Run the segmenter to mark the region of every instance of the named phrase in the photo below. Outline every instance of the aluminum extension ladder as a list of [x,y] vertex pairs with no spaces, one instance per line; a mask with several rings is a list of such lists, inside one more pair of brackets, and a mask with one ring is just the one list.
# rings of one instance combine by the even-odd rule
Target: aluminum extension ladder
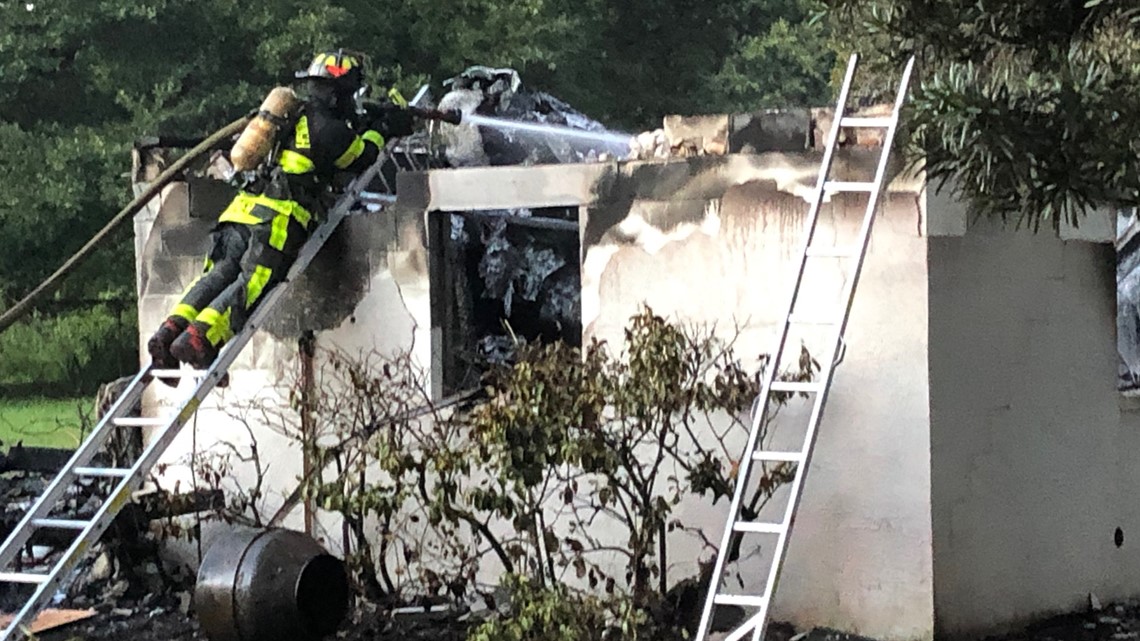
[[[371,167],[354,179],[302,249],[283,282],[271,290],[251,314],[245,327],[224,346],[215,362],[207,370],[179,369],[158,370],[149,364],[137,374],[92,432],[28,511],[0,548],[0,584],[35,585],[33,594],[0,633],[0,641],[16,641],[29,635],[25,627],[52,600],[58,590],[71,580],[73,571],[142,484],[149,472],[238,356],[256,331],[261,327],[288,286],[305,270],[340,223],[350,212],[369,183],[375,178],[390,154],[385,149]],[[113,489],[90,521],[53,518],[50,513],[72,482],[80,478],[115,479]],[[47,573],[18,572],[11,569],[20,553],[37,530],[68,530],[76,532],[75,540]],[[148,386],[159,379],[178,379],[194,378],[198,381],[190,394],[165,418],[140,418],[127,416]],[[94,459],[115,429],[158,428],[137,461],[129,469],[93,466]]]
[[[902,105],[905,99],[914,63],[913,56],[906,64],[891,114],[883,117],[848,117],[844,115],[859,56],[853,53],[849,60],[820,168],[801,253],[801,259],[776,348],[765,372],[745,451],[738,468],[738,477],[696,636],[696,641],[706,641],[715,606],[737,606],[756,610],[725,637],[724,641],[738,641],[751,632],[753,641],[762,641],[766,627],[770,604],[776,588],[792,526],[835,366],[841,357],[842,340],[866,253]],[[824,319],[805,318],[795,312],[808,260],[815,257],[855,259],[844,288],[842,315]],[[795,463],[796,468],[787,505],[781,522],[771,523],[742,520],[741,507],[754,462]],[[727,556],[733,535],[776,536],[774,554],[762,594],[728,594],[722,585]],[[872,182],[846,182],[830,180],[829,176],[840,128],[886,128],[875,177]],[[762,451],[759,439],[773,394],[806,393],[815,397],[800,451]],[[829,358],[822,363],[819,380],[810,382],[788,382],[776,380],[792,325],[814,325],[828,328],[832,339]],[[819,212],[826,193],[868,193],[868,201],[856,245],[846,248],[814,247]]]

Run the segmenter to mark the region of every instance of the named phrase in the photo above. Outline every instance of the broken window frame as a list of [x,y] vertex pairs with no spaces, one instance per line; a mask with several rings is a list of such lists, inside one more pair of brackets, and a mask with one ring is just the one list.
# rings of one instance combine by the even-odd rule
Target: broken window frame
[[[460,241],[452,237],[454,218],[481,223],[491,223],[501,219],[508,228],[537,231],[540,235],[565,234],[570,251],[563,252],[566,262],[542,279],[543,284],[556,272],[572,264],[578,270],[575,279],[576,323],[570,327],[562,327],[560,339],[574,346],[581,346],[583,332],[581,310],[581,237],[578,207],[533,208],[528,216],[505,214],[502,210],[430,211],[425,215],[428,240],[431,323],[433,396],[441,398],[477,384],[488,363],[475,358],[478,338],[468,333],[482,328],[487,329],[487,319],[476,320],[485,287],[468,285],[481,258],[470,257]],[[515,336],[530,342],[543,340],[540,334],[518,328],[503,328],[501,335]],[[574,220],[543,214],[557,211]],[[528,305],[539,304],[539,294],[534,301],[525,300]],[[499,321],[506,320],[500,310]],[[484,337],[496,335],[488,332]]]

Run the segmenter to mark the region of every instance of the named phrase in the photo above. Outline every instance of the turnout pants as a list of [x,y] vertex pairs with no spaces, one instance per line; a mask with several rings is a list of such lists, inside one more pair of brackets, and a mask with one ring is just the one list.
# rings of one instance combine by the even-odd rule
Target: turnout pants
[[207,339],[216,347],[220,347],[242,329],[249,315],[270,290],[283,280],[308,237],[308,216],[303,223],[295,216],[272,209],[260,203],[245,208],[242,222],[233,221],[234,216],[223,215],[211,233],[211,247],[206,257],[203,273],[190,285],[171,315],[204,325]]

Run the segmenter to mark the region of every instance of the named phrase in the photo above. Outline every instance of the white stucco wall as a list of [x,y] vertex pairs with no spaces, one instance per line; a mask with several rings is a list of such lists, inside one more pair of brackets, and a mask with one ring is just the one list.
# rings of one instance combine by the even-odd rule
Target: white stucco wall
[[[847,332],[847,360],[837,370],[771,616],[792,622],[802,629],[824,626],[881,639],[928,639],[932,634],[931,538],[929,500],[929,447],[927,427],[925,238],[918,236],[918,201],[912,192],[889,195],[876,226]],[[660,314],[692,322],[715,324],[726,338],[739,322],[738,354],[751,356],[770,351],[795,272],[807,202],[762,182],[731,189],[723,199],[711,201],[704,223],[666,235],[641,233],[637,245],[588,247],[584,257],[583,298],[596,297],[596,316],[587,319],[587,334],[620,345],[625,324],[643,300]],[[824,207],[817,238],[840,246],[854,238],[865,207],[865,197],[850,196]],[[817,315],[836,308],[841,278],[836,259],[817,259],[805,282],[806,301]],[[698,500],[683,503],[678,516],[689,525],[702,524],[710,538],[719,539],[727,512],[726,500],[713,507]],[[674,570],[679,576],[695,573],[695,558],[710,555],[691,539],[679,535],[671,543],[673,558],[689,560]],[[763,586],[767,559],[753,559],[740,566],[752,587]],[[630,214],[649,213],[660,204],[638,200]],[[776,449],[799,448],[796,435]],[[751,536],[745,544],[761,542],[769,549],[772,540]],[[800,429],[801,422],[784,421],[782,430]]]
[[[798,627],[825,626],[890,641],[930,638],[933,632],[927,383],[926,240],[921,234],[920,198],[906,186],[888,197],[878,220],[848,329],[846,359],[837,372],[773,612],[774,619],[793,621]],[[689,321],[715,323],[723,336],[739,323],[738,355],[751,357],[768,351],[794,274],[808,192],[818,158],[807,155],[730,156],[725,162],[683,161],[658,170],[639,162],[628,176],[614,178],[604,166],[569,166],[559,170],[574,176],[569,190],[555,180],[519,181],[519,168],[433,172],[434,180],[454,180],[479,174],[470,191],[440,186],[451,208],[463,208],[465,194],[484,207],[479,195],[511,193],[514,206],[535,205],[525,198],[554,198],[558,204],[589,203],[601,193],[591,181],[617,179],[620,188],[677,193],[668,201],[603,202],[621,242],[606,236],[583,245],[583,309],[586,334],[621,344],[621,330],[643,300],[659,312]],[[353,308],[351,314],[318,334],[319,345],[351,351],[413,347],[421,363],[430,363],[431,325],[425,253],[413,225],[380,224],[339,248],[357,271],[364,262],[368,279]],[[262,333],[232,368],[233,387],[213,394],[199,415],[198,448],[226,440],[244,448],[248,437],[227,415],[259,395],[280,404],[298,368],[296,341],[274,339]],[[302,468],[297,445],[263,427],[254,434],[271,464],[271,491],[288,491]],[[851,195],[825,207],[818,239],[843,246],[853,239],[864,210],[864,198]],[[820,270],[809,273],[808,313],[836,311],[841,278],[834,259],[819,259]],[[688,525],[702,525],[710,538],[717,539],[724,525],[726,501],[714,507],[694,499],[681,506],[679,515]],[[706,555],[690,536],[671,540],[672,580],[694,575],[696,558]],[[167,283],[162,292],[143,298],[141,341],[181,291]],[[765,562],[750,560],[740,567],[755,588],[766,573]],[[167,454],[166,461],[187,460],[192,442],[186,433]],[[303,316],[321,301],[308,299],[304,306],[284,302],[289,316]],[[339,278],[343,264],[333,259],[312,271]],[[189,253],[179,280],[188,280],[201,259]],[[190,480],[184,467],[172,466],[165,478]],[[508,174],[503,190],[489,186],[498,173]],[[591,215],[587,206],[583,229],[607,217]],[[817,329],[808,344],[822,358]],[[773,444],[781,449],[799,446],[796,438]],[[251,479],[249,468],[234,471],[242,483]],[[300,528],[300,510],[285,524]],[[336,552],[339,536],[327,541]]]
[[[1105,601],[1140,594],[1140,556],[1135,555],[1135,538],[1140,532],[1140,508],[1133,495],[1140,482],[1140,468],[1132,462],[1140,444],[1140,417],[1116,391],[1115,256],[1111,245],[1059,240],[1054,233],[1013,232],[984,222],[971,227],[964,237],[931,238],[929,251],[930,391],[936,628],[941,638],[953,638],[995,632],[1040,616],[1085,608],[1090,591]],[[1113,543],[1117,526],[1125,533],[1122,548]]]

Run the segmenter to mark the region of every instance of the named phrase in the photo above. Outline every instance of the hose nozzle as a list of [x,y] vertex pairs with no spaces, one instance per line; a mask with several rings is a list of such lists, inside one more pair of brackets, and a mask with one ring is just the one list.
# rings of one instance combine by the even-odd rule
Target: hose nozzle
[[431,120],[435,120],[449,123],[455,125],[461,124],[462,119],[462,112],[458,110],[445,110],[431,109],[416,107],[409,107],[418,117]]

